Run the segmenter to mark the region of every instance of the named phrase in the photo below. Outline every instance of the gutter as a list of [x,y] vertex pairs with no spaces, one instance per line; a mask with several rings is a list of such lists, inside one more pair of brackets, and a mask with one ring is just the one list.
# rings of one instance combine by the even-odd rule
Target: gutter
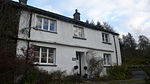
[[[29,26],[28,39],[30,39],[31,33],[31,29],[32,17],[32,12],[30,13]],[[29,50],[30,44],[29,46],[30,42],[31,41],[27,40],[27,50],[26,54],[27,52],[26,61],[28,61],[29,57],[29,52],[28,54]]]
[[118,54],[117,49],[115,36],[113,35],[114,42],[115,48],[116,57],[117,65],[118,67]]

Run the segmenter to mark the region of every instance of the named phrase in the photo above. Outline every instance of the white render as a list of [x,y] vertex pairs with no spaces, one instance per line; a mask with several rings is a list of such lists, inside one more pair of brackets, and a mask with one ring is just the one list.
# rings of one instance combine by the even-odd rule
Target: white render
[[[27,35],[27,34],[24,33],[24,34],[20,32],[22,29],[27,28],[28,31],[29,26],[30,12],[24,11],[22,11],[20,18],[19,31],[18,38],[26,39],[31,40],[35,40],[30,42],[30,44],[32,44],[37,45],[45,47],[56,48],[56,56],[55,61],[56,59],[55,65],[58,65],[56,66],[37,66],[42,69],[50,72],[54,70],[63,70],[67,71],[68,74],[72,74],[73,66],[78,65],[78,62],[71,59],[76,58],[76,51],[84,52],[84,56],[82,56],[82,62],[85,62],[83,63],[82,64],[82,68],[85,66],[87,65],[86,60],[86,52],[90,50],[93,50],[97,52],[98,56],[103,58],[103,54],[106,53],[111,54],[111,57],[112,65],[114,65],[117,63],[116,56],[115,45],[113,36],[115,37],[116,45],[118,60],[118,65],[121,65],[121,56],[118,35],[114,35],[110,33],[108,33],[110,37],[110,41],[111,45],[109,44],[104,44],[102,41],[102,33],[103,31],[96,30],[89,28],[84,27],[82,26],[84,29],[84,35],[86,39],[87,40],[73,38],[73,29],[75,24],[73,24],[59,20],[58,20],[54,18],[42,15],[40,16],[48,17],[48,18],[56,20],[57,24],[57,29],[56,33],[48,32],[43,31],[35,29],[36,21],[36,15],[38,15],[40,14],[32,13],[31,34],[29,39]],[[22,54],[21,48],[27,48],[27,41],[23,40],[18,40],[17,53],[18,55]],[[86,72],[82,69],[82,74],[84,74]],[[104,75],[106,73],[105,70],[103,71]],[[76,25],[79,26],[81,25]],[[106,31],[105,33],[107,33]]]

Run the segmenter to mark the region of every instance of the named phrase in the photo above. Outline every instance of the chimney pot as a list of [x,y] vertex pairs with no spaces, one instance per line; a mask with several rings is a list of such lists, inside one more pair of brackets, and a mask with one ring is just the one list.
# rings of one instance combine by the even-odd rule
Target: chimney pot
[[77,9],[75,9],[75,13],[73,15],[75,20],[80,20],[80,14]]

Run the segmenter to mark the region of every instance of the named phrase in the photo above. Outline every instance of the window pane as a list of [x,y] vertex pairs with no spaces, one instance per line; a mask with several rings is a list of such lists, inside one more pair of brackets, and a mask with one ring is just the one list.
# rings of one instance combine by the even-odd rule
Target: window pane
[[104,54],[104,64],[107,65],[111,65],[111,55],[109,54]]
[[79,28],[79,36],[82,37],[83,37],[82,30],[83,29]]
[[81,28],[75,27],[74,30],[74,36],[77,37],[84,37],[84,35],[83,28]]
[[39,62],[40,49],[40,47],[36,46],[34,48],[34,62]]
[[44,19],[43,28],[44,30],[48,30],[48,19]]
[[48,59],[48,63],[54,63],[54,53],[55,55],[54,49],[50,48],[49,47],[49,52]]
[[106,55],[104,53],[104,63],[106,66]]
[[41,30],[42,26],[42,18],[41,17],[37,17],[36,26],[36,28],[40,28]]
[[105,34],[105,39],[107,43],[108,41],[108,34]]
[[103,34],[102,32],[102,39],[104,43],[105,41],[104,32]]
[[102,38],[103,42],[105,42],[109,43],[110,42],[109,35],[110,34],[102,33]]
[[50,31],[55,31],[56,25],[56,21],[52,20],[50,20]]
[[48,59],[48,63],[53,63],[53,62],[54,58],[53,60],[54,54],[49,54]]
[[108,53],[108,65],[111,65],[111,57]]
[[41,53],[42,51],[41,56],[41,63],[46,63],[47,61],[47,48],[42,48],[42,49]]

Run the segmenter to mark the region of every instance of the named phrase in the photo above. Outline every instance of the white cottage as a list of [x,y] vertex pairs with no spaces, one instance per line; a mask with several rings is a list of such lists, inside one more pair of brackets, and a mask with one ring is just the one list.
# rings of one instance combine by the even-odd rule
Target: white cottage
[[[28,49],[30,48],[32,44],[34,47],[34,56],[35,54],[34,62],[36,66],[42,69],[51,72],[49,71],[60,70],[66,70],[68,74],[71,74],[74,67],[75,66],[79,66],[78,71],[81,76],[85,73],[84,66],[87,66],[87,59],[86,61],[87,52],[90,50],[97,52],[98,56],[102,58],[104,58],[104,66],[122,65],[121,64],[121,58],[119,42],[119,34],[117,33],[106,30],[101,27],[99,27],[80,21],[80,13],[76,10],[73,18],[66,17],[58,14],[47,11],[33,7],[27,5],[23,2],[20,3],[15,3],[17,4],[24,9],[21,13],[19,25],[18,37],[17,52],[18,56],[19,55],[24,53],[20,50],[23,48]],[[23,31],[28,31],[26,32],[21,32]]]

